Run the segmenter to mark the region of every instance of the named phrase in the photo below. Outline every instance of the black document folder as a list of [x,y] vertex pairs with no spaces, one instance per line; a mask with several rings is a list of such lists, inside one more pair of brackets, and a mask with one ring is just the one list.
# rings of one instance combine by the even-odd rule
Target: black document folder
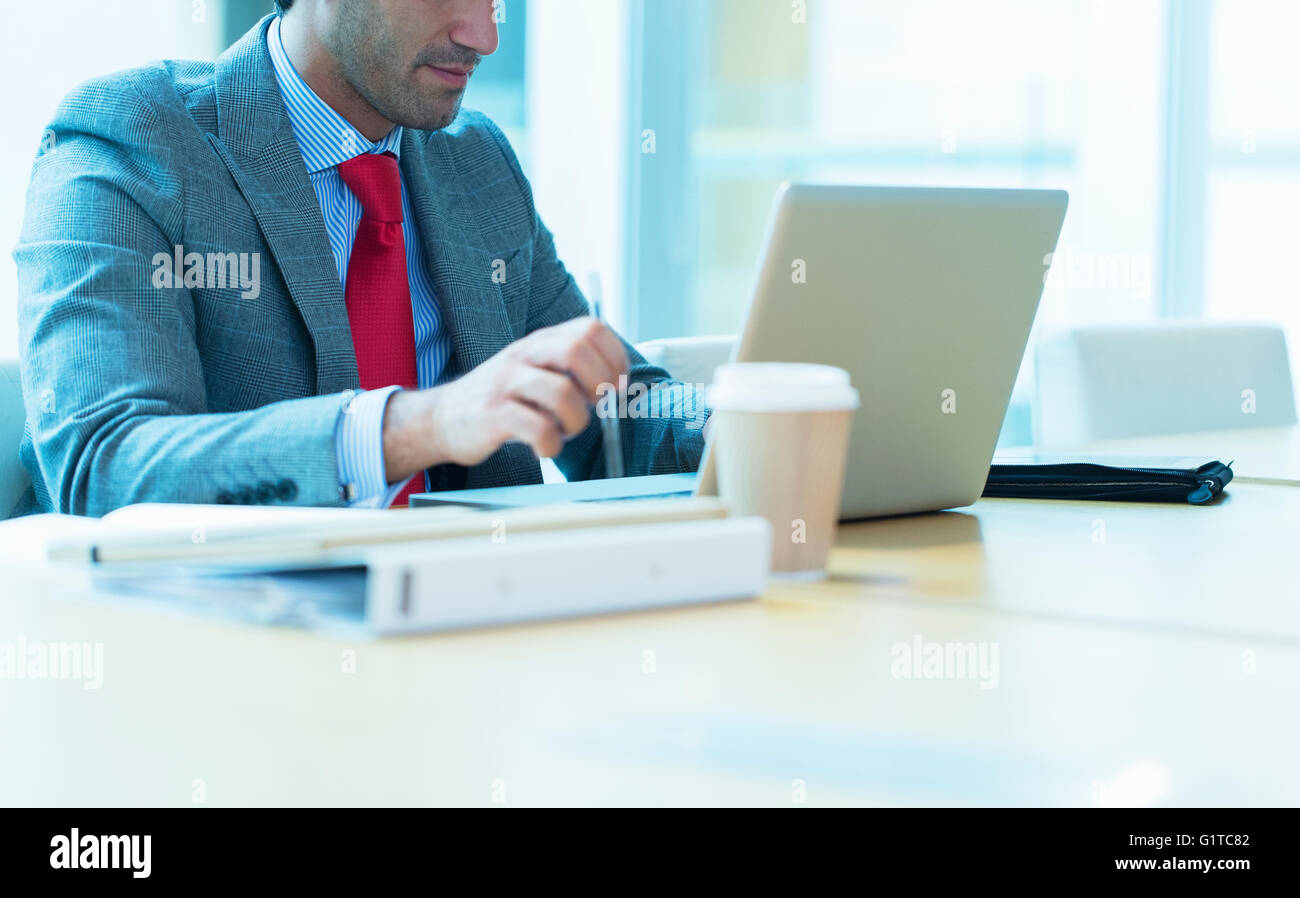
[[1090,461],[1049,461],[1040,456],[1031,456],[1022,460],[995,456],[983,494],[984,497],[1179,502],[1200,505],[1211,503],[1232,479],[1231,462],[1225,464],[1216,460],[1189,465],[1187,460],[1168,461],[1156,459],[1132,463],[1101,463],[1101,458]]

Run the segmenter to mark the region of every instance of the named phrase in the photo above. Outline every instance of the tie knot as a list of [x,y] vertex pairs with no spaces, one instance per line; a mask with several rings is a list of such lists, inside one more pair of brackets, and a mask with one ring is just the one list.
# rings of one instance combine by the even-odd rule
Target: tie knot
[[366,216],[381,222],[402,222],[401,183],[397,159],[390,153],[375,154],[367,153],[342,162],[337,167],[341,178],[357,198]]

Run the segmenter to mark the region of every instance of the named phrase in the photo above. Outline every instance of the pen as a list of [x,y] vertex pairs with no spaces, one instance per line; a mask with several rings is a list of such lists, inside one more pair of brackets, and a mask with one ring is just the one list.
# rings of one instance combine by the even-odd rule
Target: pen
[[[617,393],[614,415],[601,417],[597,405],[597,414],[600,419],[605,462],[606,478],[620,478],[624,476],[624,470],[621,440],[620,424],[617,412],[619,406]],[[593,271],[589,276],[589,299],[594,317],[604,325],[602,310],[602,286],[599,274]]]

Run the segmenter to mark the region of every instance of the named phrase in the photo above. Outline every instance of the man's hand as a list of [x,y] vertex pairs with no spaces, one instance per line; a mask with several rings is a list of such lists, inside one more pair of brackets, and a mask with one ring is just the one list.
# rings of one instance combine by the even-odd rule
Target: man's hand
[[426,390],[394,392],[384,418],[384,455],[388,482],[396,483],[427,467],[447,463],[477,465],[507,442],[518,441],[529,445],[541,458],[558,456],[566,439],[584,431],[590,419],[589,404],[597,401],[599,385],[616,382],[629,368],[622,341],[595,318],[580,318],[536,331],[509,346],[456,381]]

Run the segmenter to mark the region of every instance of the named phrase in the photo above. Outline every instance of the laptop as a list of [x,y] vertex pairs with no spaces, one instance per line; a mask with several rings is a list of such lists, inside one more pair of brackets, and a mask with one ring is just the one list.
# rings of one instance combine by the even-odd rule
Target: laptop
[[[862,401],[854,419],[840,517],[854,519],[970,506],[981,494],[1067,208],[1068,195],[1060,190],[904,187],[795,184],[778,190],[749,310],[732,358],[737,361],[822,363],[847,369]],[[707,445],[700,472],[417,494],[411,504],[503,507],[686,494],[716,495],[713,449]]]

